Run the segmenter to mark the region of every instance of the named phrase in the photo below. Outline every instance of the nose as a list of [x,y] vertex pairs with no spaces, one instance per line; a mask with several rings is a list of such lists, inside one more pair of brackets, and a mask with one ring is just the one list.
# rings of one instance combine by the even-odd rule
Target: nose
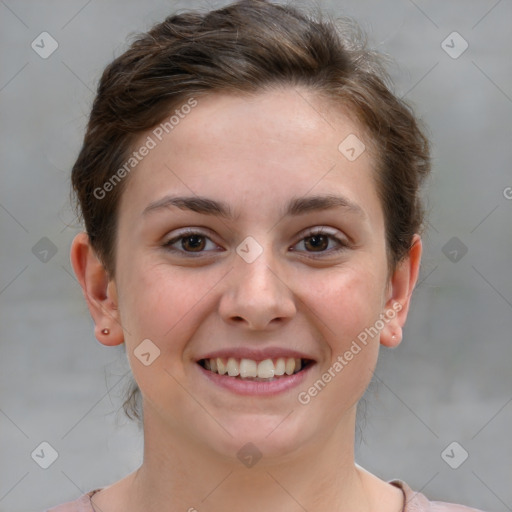
[[296,314],[296,308],[292,290],[285,282],[283,273],[271,258],[265,255],[271,250],[265,250],[254,262],[248,263],[236,255],[235,267],[227,276],[226,288],[221,298],[219,308],[219,314],[226,322],[253,330],[263,330],[282,326]]

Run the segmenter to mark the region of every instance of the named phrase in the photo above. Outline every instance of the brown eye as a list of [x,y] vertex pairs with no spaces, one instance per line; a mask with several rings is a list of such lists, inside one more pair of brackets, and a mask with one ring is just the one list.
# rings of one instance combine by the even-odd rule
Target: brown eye
[[191,254],[197,254],[198,256],[204,253],[204,254],[211,253],[213,248],[214,251],[218,251],[219,247],[207,236],[203,233],[190,231],[191,232],[184,232],[172,239],[164,243],[163,246],[166,250],[183,255]]
[[309,236],[305,238],[305,246],[309,251],[310,247],[312,251],[324,251],[328,247],[329,243],[329,237],[325,235],[318,234],[316,235]]
[[181,245],[183,249],[188,251],[197,252],[203,250],[206,244],[204,236],[198,235],[192,235],[181,238]]
[[[309,253],[311,257],[333,256],[340,252],[345,250],[349,247],[349,243],[345,240],[323,229],[319,229],[315,231],[311,231],[296,244],[292,250],[296,252],[304,252]],[[316,252],[318,256],[312,254]]]

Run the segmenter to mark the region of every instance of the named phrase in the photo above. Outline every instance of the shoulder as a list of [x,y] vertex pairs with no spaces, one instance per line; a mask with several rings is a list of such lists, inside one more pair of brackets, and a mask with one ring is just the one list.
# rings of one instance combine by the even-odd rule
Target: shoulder
[[421,493],[413,491],[406,483],[400,480],[392,480],[389,483],[403,490],[405,501],[405,506],[402,512],[483,512],[481,510],[457,504],[429,500]]
[[95,512],[92,506],[91,501],[91,497],[97,492],[102,489],[95,489],[83,495],[75,501],[71,501],[55,506],[43,512]]

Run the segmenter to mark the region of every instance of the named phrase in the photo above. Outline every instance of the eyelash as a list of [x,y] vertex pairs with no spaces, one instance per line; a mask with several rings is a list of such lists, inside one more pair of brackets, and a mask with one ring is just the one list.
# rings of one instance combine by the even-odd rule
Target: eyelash
[[[334,240],[339,246],[338,248],[317,252],[319,253],[311,252],[309,253],[313,255],[306,257],[313,258],[323,257],[322,255],[329,254],[327,255],[337,254],[342,251],[346,250],[349,246],[348,242],[321,228],[310,231],[295,244],[296,245],[302,242],[306,239],[316,236],[327,236],[330,240]],[[206,234],[192,229],[188,229],[172,239],[164,243],[163,248],[171,252],[185,254],[189,257],[201,257],[205,251],[196,252],[191,252],[171,247],[176,243],[192,236],[198,236],[214,242]]]

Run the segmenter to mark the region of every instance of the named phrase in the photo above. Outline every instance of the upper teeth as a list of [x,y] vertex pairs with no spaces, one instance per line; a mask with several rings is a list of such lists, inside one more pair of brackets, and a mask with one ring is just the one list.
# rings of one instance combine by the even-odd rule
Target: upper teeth
[[298,371],[302,368],[302,363],[300,358],[279,358],[275,360],[267,359],[259,362],[249,359],[238,359],[231,357],[227,359],[219,358],[206,359],[204,366],[211,371],[223,375],[227,374],[232,377],[251,378],[271,378],[277,376],[281,376],[285,374],[290,375]]

